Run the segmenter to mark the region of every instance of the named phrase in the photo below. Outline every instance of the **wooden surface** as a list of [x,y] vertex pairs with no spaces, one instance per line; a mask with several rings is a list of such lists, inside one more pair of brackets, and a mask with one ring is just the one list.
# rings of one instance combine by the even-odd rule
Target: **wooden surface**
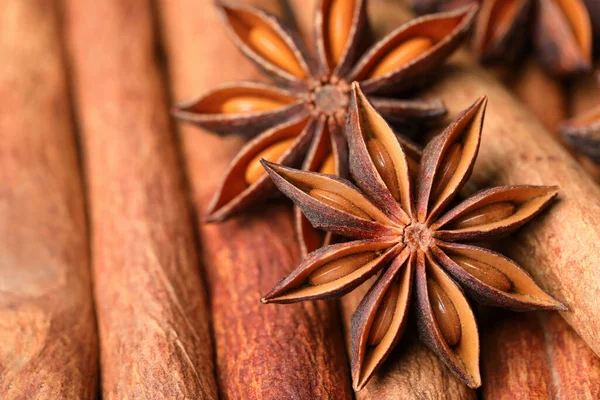
[[168,105],[158,64],[150,0],[108,0],[97,3],[91,0],[73,0],[64,2],[65,35],[73,78],[74,96],[82,140],[90,210],[94,279],[101,348],[102,390],[104,399],[145,398],[218,398],[213,368],[213,347],[210,335],[208,310],[194,240],[191,215],[185,197],[182,173],[168,114]]
[[91,399],[96,397],[97,377],[97,338],[91,294],[87,233],[82,189],[60,46],[54,2],[42,0],[1,0],[0,5],[0,95],[3,104],[0,113],[0,399]]

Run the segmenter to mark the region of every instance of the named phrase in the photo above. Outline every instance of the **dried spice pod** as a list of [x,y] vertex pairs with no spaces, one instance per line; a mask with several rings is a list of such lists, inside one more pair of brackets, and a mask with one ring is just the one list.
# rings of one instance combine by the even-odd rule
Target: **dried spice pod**
[[[264,165],[277,187],[301,208],[310,222],[316,227],[360,240],[328,246],[310,254],[297,269],[278,283],[261,301],[268,303],[283,303],[337,296],[347,293],[376,273],[378,278],[359,305],[352,319],[352,344],[351,359],[354,388],[360,390],[389,354],[402,334],[413,289],[419,329],[422,339],[459,378],[472,388],[481,385],[479,371],[479,345],[475,317],[460,287],[466,288],[484,303],[524,310],[532,309],[564,309],[563,305],[541,290],[529,276],[512,261],[482,248],[457,244],[464,240],[475,240],[507,234],[519,228],[547,206],[557,193],[557,187],[529,186],[512,186],[493,188],[470,197],[440,216],[464,185],[471,173],[478,151],[487,99],[481,97],[425,148],[417,178],[411,177],[406,156],[392,131],[361,91],[358,83],[353,83],[349,123],[350,171],[359,189],[343,179],[294,169],[263,160]],[[311,275],[333,261],[338,261],[335,280],[322,284],[310,279]],[[336,193],[335,201],[325,201],[310,194],[315,187]],[[375,251],[369,258],[349,258],[348,254],[362,254]],[[437,193],[433,189],[440,180],[443,186]]]
[[[316,126],[309,144],[291,148],[285,160],[267,159],[284,165],[296,167],[299,161],[305,171],[320,172],[326,159],[330,174],[345,177],[347,173],[347,146],[344,135],[351,80],[364,81],[366,93],[373,96],[374,104],[389,121],[411,128],[438,121],[445,116],[445,106],[436,100],[414,100],[385,97],[385,94],[408,95],[410,90],[424,83],[461,43],[472,24],[476,11],[474,7],[418,18],[402,26],[364,52],[367,0],[321,0],[314,13],[316,58],[312,59],[294,32],[272,15],[253,7],[226,1],[219,2],[219,8],[234,44],[281,86],[247,82],[231,83],[220,87],[198,98],[174,107],[176,117],[224,135],[241,131],[246,135],[254,135],[267,129],[248,144],[232,162],[206,213],[207,221],[220,221],[244,210],[275,194],[272,185],[228,185],[231,181],[242,182],[239,164],[247,154],[257,154],[264,150],[265,136],[284,124],[304,118],[306,126]],[[331,236],[312,228],[296,209],[296,228],[301,249],[305,254],[330,242]]]
[[98,398],[98,339],[91,285],[88,235],[84,197],[80,172],[61,43],[59,18],[55,3],[42,0],[27,1],[1,0],[0,5],[0,95],[4,105],[0,122],[0,397],[4,399],[75,399],[90,400]]
[[554,75],[568,75],[589,70],[591,65],[592,51],[592,26],[589,12],[583,0],[472,0],[468,1],[446,0],[414,0],[413,7],[417,13],[426,13],[452,9],[463,6],[465,2],[482,5],[477,19],[473,41],[473,48],[480,61],[488,61],[516,62],[529,46],[533,47],[534,55],[546,71]]

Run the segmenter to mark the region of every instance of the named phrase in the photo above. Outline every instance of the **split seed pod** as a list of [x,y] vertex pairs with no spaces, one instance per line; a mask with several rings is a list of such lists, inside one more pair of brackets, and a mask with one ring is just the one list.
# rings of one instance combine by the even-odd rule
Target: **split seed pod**
[[600,106],[586,112],[562,123],[560,129],[562,136],[566,142],[578,151],[590,158],[598,164],[600,164]]
[[455,9],[468,3],[482,5],[477,19],[473,43],[474,50],[479,59],[485,62],[500,61],[514,62],[531,45],[536,57],[546,70],[555,75],[567,75],[589,70],[591,65],[593,33],[590,16],[584,0],[414,0],[414,8],[416,12],[423,13]]
[[354,82],[352,89],[348,135],[351,176],[358,187],[342,178],[294,169],[266,161],[264,165],[277,187],[300,207],[314,227],[356,240],[325,247],[309,254],[297,269],[279,282],[261,301],[268,303],[282,303],[338,297],[350,291],[376,274],[377,278],[352,317],[352,346],[351,359],[354,388],[360,391],[402,337],[412,299],[421,338],[457,376],[472,388],[480,386],[478,330],[474,316],[463,290],[481,303],[518,310],[565,309],[562,305],[538,287],[530,276],[513,261],[493,251],[460,242],[493,238],[510,234],[542,211],[557,194],[557,187],[521,185],[491,188],[478,193],[447,210],[471,174],[478,151],[487,99],[481,97],[425,148],[416,179],[411,172],[406,154],[389,126]]
[[[229,33],[237,47],[279,86],[248,82],[230,83],[220,86],[197,99],[178,105],[174,111],[176,117],[224,135],[239,133],[253,138],[231,163],[208,208],[206,217],[208,221],[221,221],[276,193],[258,161],[261,157],[283,165],[344,177],[348,174],[347,147],[344,131],[352,79],[364,82],[366,92],[377,109],[391,122],[413,128],[437,122],[447,113],[444,105],[439,100],[414,100],[386,97],[386,94],[404,95],[426,80],[461,43],[474,19],[476,7],[472,7],[418,18],[400,27],[362,54],[365,47],[366,0],[321,0],[317,6],[314,20],[316,25],[315,45],[316,57],[311,57],[297,34],[289,29],[273,16],[256,8],[221,0],[219,7]],[[296,210],[296,227],[301,248],[305,254],[329,242],[329,235],[314,229],[302,215],[301,211]],[[406,147],[414,165],[419,162],[420,150],[407,139],[400,139]]]

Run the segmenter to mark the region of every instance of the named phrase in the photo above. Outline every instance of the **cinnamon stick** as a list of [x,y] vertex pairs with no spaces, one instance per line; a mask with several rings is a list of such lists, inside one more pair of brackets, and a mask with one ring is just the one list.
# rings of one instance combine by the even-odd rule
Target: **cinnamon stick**
[[87,233],[83,196],[59,39],[54,2],[42,1],[1,0],[0,7],[0,95],[3,107],[0,118],[0,396],[4,399],[92,399],[96,397],[97,383],[97,337],[92,300]]
[[150,2],[146,0],[119,1],[65,0],[65,36],[70,56],[77,110],[85,156],[85,165],[91,211],[92,247],[96,301],[101,342],[102,388],[103,398],[217,398],[208,310],[196,252],[190,214],[184,192],[183,179],[168,116],[168,107],[156,55]]
[[557,313],[518,314],[517,313],[496,313],[483,325],[482,390],[483,399],[550,398],[597,399],[600,395],[600,359]]
[[528,106],[531,112],[535,115],[550,134],[558,141],[562,143],[558,133],[558,128],[561,122],[565,120],[567,116],[567,107],[566,94],[562,83],[558,80],[548,76],[536,62],[530,59],[524,63],[514,77],[507,85],[523,103]]
[[[279,280],[299,264],[299,252],[294,238],[289,207],[278,205],[268,205],[245,215],[217,225],[206,225],[199,221],[213,319],[216,348],[217,378],[223,398],[262,399],[299,398],[351,398],[351,392],[348,365],[335,303],[309,302],[291,305],[261,305],[260,298]],[[174,97],[178,100],[189,99],[225,80],[256,78],[255,69],[234,47],[228,38],[211,0],[183,0],[177,2],[162,0],[158,4]],[[180,126],[187,173],[191,182],[194,202],[200,211],[206,207],[227,164],[241,145],[240,139],[233,138],[223,139],[214,134],[189,126]]]

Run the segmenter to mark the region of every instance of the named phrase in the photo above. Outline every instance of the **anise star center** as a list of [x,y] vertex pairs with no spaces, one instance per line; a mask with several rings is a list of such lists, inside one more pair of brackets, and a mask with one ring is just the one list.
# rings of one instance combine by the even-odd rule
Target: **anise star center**
[[337,113],[343,112],[347,109],[349,102],[349,86],[343,81],[336,82],[327,82],[316,86],[311,93],[311,99],[316,111],[321,114],[334,115]]
[[425,224],[414,222],[407,226],[404,230],[403,241],[406,245],[411,251],[417,251],[419,250],[425,252],[430,246],[433,240],[432,232]]

